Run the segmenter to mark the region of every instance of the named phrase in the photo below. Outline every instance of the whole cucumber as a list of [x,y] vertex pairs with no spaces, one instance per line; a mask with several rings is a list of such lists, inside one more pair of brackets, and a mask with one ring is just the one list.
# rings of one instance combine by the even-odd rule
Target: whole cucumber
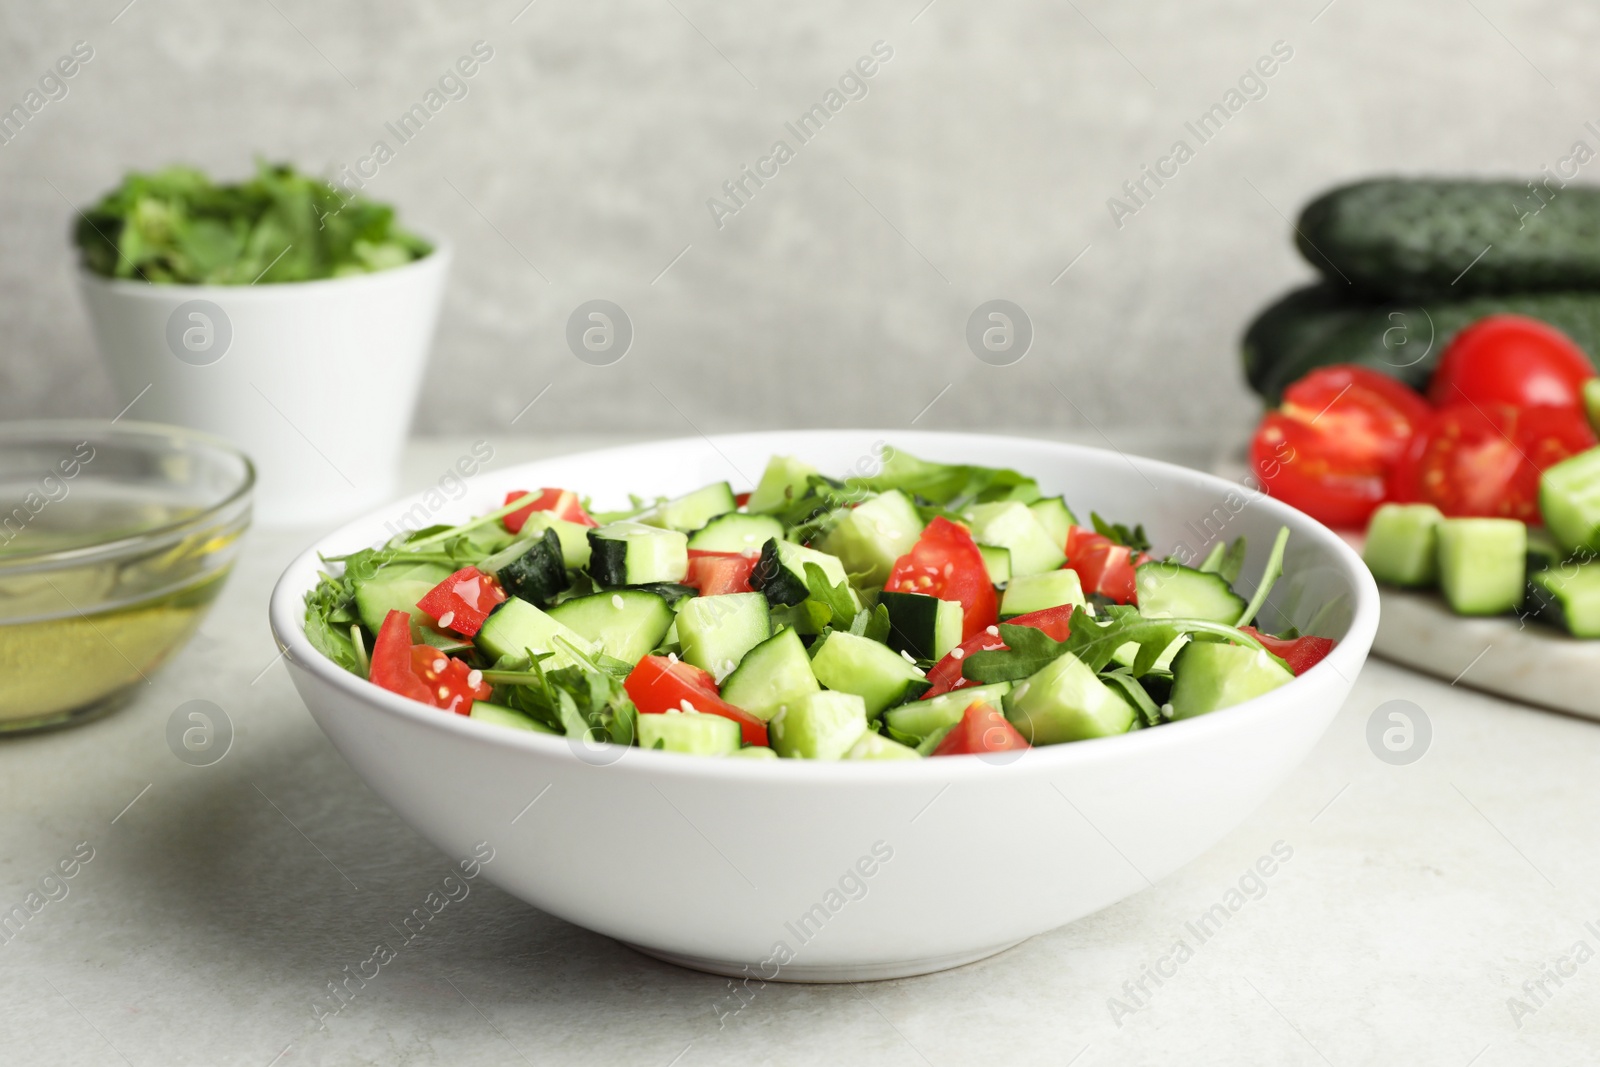
[[1443,296],[1600,288],[1600,187],[1567,183],[1549,174],[1535,181],[1383,178],[1366,180],[1325,192],[1302,211],[1297,228],[1297,244],[1303,256],[1329,280],[1377,299],[1414,301]]
[[1563,331],[1595,361],[1600,361],[1600,292],[1533,292],[1392,303],[1368,302],[1348,297],[1349,288],[1337,282],[1326,282],[1292,291],[1260,313],[1248,326],[1241,343],[1247,382],[1271,404],[1277,404],[1285,388],[1314,368],[1335,363],[1357,363],[1382,371],[1423,391],[1443,349],[1459,330],[1487,314],[1512,313],[1540,319]]

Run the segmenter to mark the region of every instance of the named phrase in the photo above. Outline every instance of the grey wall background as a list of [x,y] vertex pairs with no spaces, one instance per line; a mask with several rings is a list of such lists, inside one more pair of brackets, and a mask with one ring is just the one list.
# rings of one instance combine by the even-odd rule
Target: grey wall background
[[[0,417],[114,413],[78,303],[65,236],[73,204],[91,201],[127,169],[186,160],[232,177],[257,153],[327,170],[363,157],[392,121],[480,38],[495,57],[367,187],[422,231],[455,241],[457,263],[415,428],[425,433],[504,425],[551,382],[517,431],[623,428],[675,434],[751,427],[907,423],[948,386],[918,426],[1034,428],[1145,423],[1232,433],[1256,408],[1237,376],[1236,338],[1257,307],[1310,274],[1289,246],[1287,217],[1321,187],[1372,171],[1530,173],[1566,154],[1585,120],[1600,117],[1600,68],[1592,60],[1600,13],[1590,5],[1501,0],[1311,0],[1113,3],[1108,0],[771,0],[499,1],[492,3],[116,0],[7,4],[0,11],[0,99],[9,107],[77,39],[91,42],[96,57],[0,154]],[[785,128],[881,39],[895,54],[852,101],[719,231],[705,203],[744,164],[755,164]],[[1171,146],[1197,117],[1280,39],[1294,56],[1137,215],[1114,227],[1105,201]],[[574,306],[600,296],[626,308],[638,334],[631,353],[613,367],[587,367],[567,352],[563,328]],[[975,305],[998,296],[1022,305],[1037,330],[1032,352],[1009,368],[980,364],[962,338]]]

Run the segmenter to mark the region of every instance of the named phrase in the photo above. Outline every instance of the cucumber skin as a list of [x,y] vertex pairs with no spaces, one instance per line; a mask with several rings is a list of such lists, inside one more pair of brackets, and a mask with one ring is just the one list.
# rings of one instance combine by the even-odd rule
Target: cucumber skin
[[1569,183],[1565,188],[1550,182],[1376,178],[1336,188],[1318,197],[1303,209],[1295,232],[1300,253],[1331,282],[1350,286],[1381,299],[1424,300],[1436,297],[1600,287],[1600,188]]
[[1246,329],[1241,344],[1246,381],[1268,404],[1277,405],[1285,388],[1318,366],[1350,362],[1382,372],[1423,391],[1441,354],[1460,329],[1489,314],[1512,313],[1540,319],[1562,331],[1594,361],[1600,364],[1600,291],[1531,292],[1432,300],[1421,303],[1363,301],[1347,295],[1348,288],[1335,280],[1292,291],[1262,311]]

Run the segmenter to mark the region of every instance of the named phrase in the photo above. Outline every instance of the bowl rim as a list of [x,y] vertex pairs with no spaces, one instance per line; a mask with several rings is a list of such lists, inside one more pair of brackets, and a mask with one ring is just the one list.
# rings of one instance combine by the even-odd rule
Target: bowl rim
[[192,515],[120,537],[61,550],[45,549],[0,557],[0,575],[83,565],[147,546],[150,542],[188,533],[214,522],[217,518],[243,502],[247,503],[256,481],[255,464],[245,452],[223,438],[187,427],[153,422],[86,419],[41,419],[0,423],[0,447],[17,440],[24,442],[48,436],[77,437],[148,437],[177,438],[237,458],[243,465],[243,475],[238,484],[221,500]]
[[248,284],[206,284],[153,282],[139,279],[108,277],[85,268],[80,259],[73,266],[81,285],[91,285],[115,294],[132,298],[167,299],[178,297],[185,299],[230,297],[251,300],[264,300],[295,294],[320,294],[330,287],[374,286],[391,283],[421,272],[448,268],[453,259],[454,245],[447,239],[417,234],[432,245],[430,252],[400,266],[359,274],[262,285]]
[[[268,621],[281,655],[289,664],[361,703],[431,729],[488,747],[508,748],[578,766],[585,764],[607,771],[737,783],[808,781],[827,784],[904,782],[923,786],[1005,772],[1008,766],[1033,768],[1045,774],[1141,746],[1146,749],[1183,744],[1208,734],[1248,729],[1264,720],[1295,712],[1307,685],[1337,675],[1346,689],[1353,685],[1376,634],[1379,610],[1378,586],[1358,554],[1336,533],[1313,518],[1262,493],[1251,502],[1265,507],[1294,533],[1324,545],[1346,573],[1354,603],[1348,630],[1324,661],[1277,689],[1214,713],[1164,724],[1160,729],[1026,749],[1020,758],[1003,764],[981,754],[910,761],[743,760],[623,748],[614,761],[596,767],[597,761],[581,757],[567,737],[504,729],[489,731],[459,715],[447,715],[381,688],[341,668],[312,647],[303,630],[305,582],[292,578],[305,564],[355,536],[353,531],[387,510],[422,499],[425,489],[360,516],[322,537],[289,562],[272,591]],[[1240,484],[1204,471],[1108,449],[1037,438],[960,432],[845,428],[818,430],[773,430],[659,439],[549,457],[495,471],[496,476],[512,476],[521,469],[579,459],[602,461],[638,450],[688,443],[717,443],[764,438],[827,437],[850,434],[902,441],[938,439],[954,443],[979,440],[992,444],[1051,448],[1082,456],[1114,456],[1140,470],[1167,478],[1201,483],[1223,493],[1239,491]]]

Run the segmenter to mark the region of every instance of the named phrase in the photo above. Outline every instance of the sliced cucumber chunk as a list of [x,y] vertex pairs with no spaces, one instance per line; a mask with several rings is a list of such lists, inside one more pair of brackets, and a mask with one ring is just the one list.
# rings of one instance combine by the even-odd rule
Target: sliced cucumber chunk
[[829,689],[856,694],[862,698],[868,718],[875,718],[885,709],[910,699],[927,688],[923,672],[899,654],[879,642],[847,632],[836,631],[829,634],[813,652],[811,666],[817,680]]
[[719,682],[731,674],[744,656],[770,637],[770,619],[767,602],[763,594],[751,592],[692,598],[682,602],[675,622],[684,660],[711,673]]
[[747,506],[749,513],[756,514],[776,512],[788,507],[795,497],[803,492],[809,478],[820,473],[815,467],[789,456],[772,456],[757,486],[750,496]]
[[1006,699],[1005,716],[1030,744],[1042,745],[1075,741],[1126,733],[1135,723],[1136,710],[1125,698],[1101,681],[1089,667],[1071,653],[1064,653],[1033,675],[1016,684]]
[[557,531],[547,528],[539,537],[525,543],[524,551],[502,564],[497,560],[495,573],[507,593],[537,604],[546,604],[571,584],[565,565],[563,552]]
[[1265,652],[1245,646],[1216,642],[1194,641],[1185,645],[1172,664],[1174,679],[1170,702],[1174,719],[1189,718],[1241,703],[1270,691],[1293,680],[1293,675],[1276,658]]
[[821,689],[805,647],[794,629],[787,628],[746,652],[738,666],[721,684],[721,695],[725,701],[768,721],[782,707]]
[[775,715],[768,725],[772,746],[780,757],[831,760],[841,759],[868,728],[864,702],[854,694],[826,690],[808,694]]
[[963,609],[959,601],[944,601],[928,594],[885,592],[879,596],[879,604],[886,608],[890,622],[889,647],[897,652],[905,651],[919,660],[940,660],[962,641]]
[[1506,518],[1446,518],[1437,524],[1439,582],[1446,600],[1455,613],[1467,615],[1492,615],[1516,610],[1522,602],[1526,581],[1527,527],[1518,520]]
[[1530,591],[1540,605],[1541,616],[1562,627],[1574,636],[1582,638],[1600,638],[1600,564],[1577,564],[1569,563],[1536,572],[1530,580]]
[[1066,561],[1064,536],[1058,541],[1045,528],[1027,505],[1016,500],[979,505],[968,509],[964,514],[976,542],[1008,548],[1010,552],[1013,577],[1041,573],[1057,569]]
[[1444,516],[1431,504],[1403,504],[1389,503],[1381,506],[1374,512],[1367,528],[1363,559],[1377,581],[1394,586],[1417,587],[1432,586],[1437,580],[1437,526]]
[[1011,555],[1009,550],[1003,547],[979,544],[978,547],[981,554],[992,585],[1003,587],[1007,585],[1012,577]]
[[1086,608],[1087,603],[1078,574],[1070,569],[1059,569],[1038,574],[1016,576],[1007,587],[1001,601],[1000,616],[1002,620],[1021,615],[1069,604]]
[[1059,546],[1065,546],[1071,527],[1078,524],[1075,515],[1067,505],[1062,496],[1040,500],[1028,505],[1030,511],[1055,544]]
[[1150,617],[1196,619],[1234,625],[1247,606],[1244,598],[1237,595],[1221,574],[1196,570],[1168,560],[1140,564],[1135,571],[1135,586],[1140,614]]
[[849,584],[844,566],[837,557],[779,539],[772,539],[762,547],[762,554],[750,577],[751,588],[762,591],[773,607],[793,606],[802,602],[809,596],[804,565],[809,562],[818,565],[831,585]]
[[784,533],[782,523],[768,516],[752,515],[731,512],[712,519],[703,527],[689,537],[688,548],[692,550],[748,554],[759,553],[767,541],[782,538]]
[[884,713],[884,723],[895,734],[920,741],[942,729],[950,727],[959,722],[967,708],[975,703],[983,702],[1000,709],[1004,697],[1012,690],[1012,682],[1000,682],[984,685],[967,687],[892,708]]
[[488,616],[476,637],[476,646],[494,660],[507,655],[521,660],[531,653],[551,653],[550,658],[543,661],[545,668],[552,669],[575,665],[568,645],[590,656],[596,651],[594,645],[587,639],[529,602],[513,597],[501,604]]
[[453,572],[443,565],[428,564],[392,565],[379,569],[372,578],[355,584],[355,600],[357,611],[363,625],[374,634],[379,631],[390,609],[408,612],[414,623],[432,624],[432,618],[416,607],[418,601]]
[[554,530],[559,538],[565,567],[571,571],[589,566],[591,551],[587,535],[591,527],[558,518],[546,511],[531,512],[524,524],[518,540],[530,540],[538,538],[546,530]]
[[725,717],[694,712],[669,712],[638,715],[638,731],[639,747],[696,755],[732,755],[741,752],[741,731],[738,723]]
[[469,712],[469,718],[523,731],[554,735],[555,731],[520,711],[507,707],[482,701],[474,701]]
[[839,557],[844,569],[863,587],[882,586],[897,559],[911,550],[920,536],[923,524],[910,499],[898,490],[890,490],[870,499],[854,508],[843,510],[818,546],[822,551]]
[[588,537],[591,548],[590,573],[601,586],[619,586],[666,582],[681,582],[687,573],[687,537],[681,532],[633,522],[623,521],[589,530]]
[[666,599],[651,591],[622,589],[571,599],[548,609],[549,616],[599,646],[605,654],[633,664],[660,646],[674,622],[675,616]]
[[1600,447],[1568,458],[1545,469],[1540,477],[1540,508],[1546,527],[1568,554],[1582,550],[1600,551]]
[[860,737],[842,757],[846,760],[898,760],[923,758],[916,750],[870,730]]
[[685,495],[661,504],[638,515],[637,522],[687,533],[702,528],[715,517],[735,511],[737,506],[731,487],[726,481],[709,485]]

